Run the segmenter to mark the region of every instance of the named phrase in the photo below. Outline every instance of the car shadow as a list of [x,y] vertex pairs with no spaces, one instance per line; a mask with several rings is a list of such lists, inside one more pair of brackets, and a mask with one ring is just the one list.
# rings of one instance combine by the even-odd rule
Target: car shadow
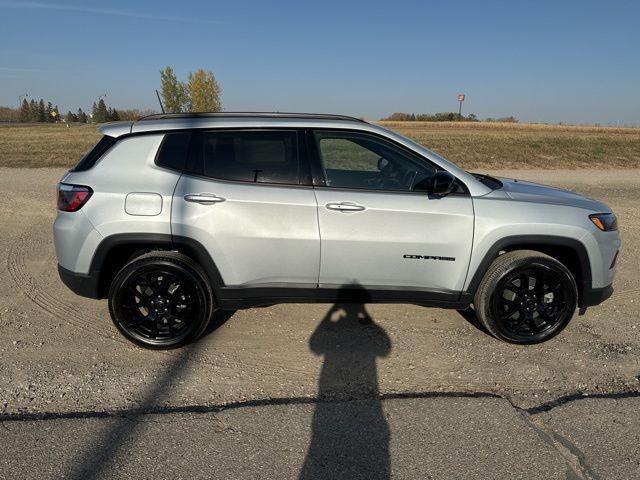
[[[328,478],[335,479],[390,479],[389,427],[385,418],[380,397],[376,362],[377,358],[388,356],[392,348],[390,339],[385,330],[375,323],[365,308],[365,304],[369,298],[366,292],[353,285],[346,285],[340,290],[336,303],[328,311],[309,339],[310,351],[325,356],[318,383],[319,392],[313,416],[311,440],[299,478],[304,480]],[[353,304],[354,294],[358,301]]]

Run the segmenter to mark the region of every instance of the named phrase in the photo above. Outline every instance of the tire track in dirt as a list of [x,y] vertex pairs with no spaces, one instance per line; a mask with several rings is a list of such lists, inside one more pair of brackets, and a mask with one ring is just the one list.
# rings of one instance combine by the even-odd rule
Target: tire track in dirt
[[[77,307],[54,296],[43,288],[29,271],[25,261],[31,253],[37,252],[40,256],[51,248],[51,243],[39,236],[36,231],[23,233],[13,241],[6,253],[6,262],[7,270],[15,283],[30,301],[47,314],[72,326],[89,332],[122,345],[132,351],[139,351],[139,348],[132,345],[126,339],[104,333],[104,329],[94,326],[103,324],[104,318],[85,310],[80,312]],[[240,359],[237,355],[227,351],[224,356],[232,356],[232,359],[215,357],[215,359],[203,353],[193,353],[193,363],[205,364],[236,373],[240,367],[248,368],[262,376],[269,376],[276,377],[281,375],[283,371],[293,373],[308,375],[308,370],[293,367],[280,363],[271,361],[264,356],[249,354],[247,358]],[[171,357],[175,357],[179,354],[171,351],[156,351],[152,352]]]

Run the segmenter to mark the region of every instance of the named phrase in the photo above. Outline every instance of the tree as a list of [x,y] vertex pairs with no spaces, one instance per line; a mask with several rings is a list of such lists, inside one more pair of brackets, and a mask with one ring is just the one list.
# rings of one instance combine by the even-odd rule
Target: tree
[[37,104],[34,99],[31,99],[30,103],[29,104],[29,121],[32,122],[36,122],[37,120]]
[[23,122],[29,122],[30,120],[30,109],[29,104],[25,97],[22,101],[22,102],[20,110],[20,121]]
[[109,112],[103,99],[101,97],[96,105],[95,101],[92,108],[93,120],[96,123],[103,123],[109,120]]
[[38,103],[37,108],[37,121],[40,122],[45,122],[47,121],[46,114],[46,106],[45,108],[44,100],[41,98]]
[[213,72],[200,69],[194,73],[190,73],[188,77],[188,88],[190,100],[190,111],[197,112],[217,112],[221,110],[221,89],[214,76]]
[[53,122],[54,118],[51,114],[53,111],[53,106],[51,102],[50,101],[46,103],[45,112],[45,121],[48,122]]
[[74,112],[68,111],[65,117],[66,121],[69,123],[78,121],[78,117],[73,113]]
[[77,121],[81,123],[87,123],[88,119],[87,115],[80,107],[78,110],[77,117]]
[[161,93],[165,110],[172,113],[183,112],[189,108],[189,93],[186,86],[183,82],[179,82],[172,68],[168,66],[166,68],[160,71],[161,89]]

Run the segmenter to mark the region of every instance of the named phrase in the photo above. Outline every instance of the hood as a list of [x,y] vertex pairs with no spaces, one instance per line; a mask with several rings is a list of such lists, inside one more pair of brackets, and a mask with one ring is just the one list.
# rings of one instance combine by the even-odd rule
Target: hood
[[519,180],[504,178],[498,178],[503,184],[502,191],[514,200],[521,201],[571,206],[601,213],[611,212],[611,209],[603,203],[583,196],[567,190]]

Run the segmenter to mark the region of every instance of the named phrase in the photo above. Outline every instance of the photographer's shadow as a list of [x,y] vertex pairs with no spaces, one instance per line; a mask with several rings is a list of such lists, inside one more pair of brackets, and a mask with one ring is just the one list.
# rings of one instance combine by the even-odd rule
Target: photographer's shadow
[[386,332],[371,319],[364,305],[370,298],[364,290],[350,284],[340,290],[336,303],[327,313],[310,338],[310,348],[315,354],[325,355],[319,381],[318,402],[313,416],[311,441],[299,479],[352,479],[356,478],[379,479],[390,479],[389,431],[380,400],[377,374],[376,357],[386,357],[391,352],[391,342]]

